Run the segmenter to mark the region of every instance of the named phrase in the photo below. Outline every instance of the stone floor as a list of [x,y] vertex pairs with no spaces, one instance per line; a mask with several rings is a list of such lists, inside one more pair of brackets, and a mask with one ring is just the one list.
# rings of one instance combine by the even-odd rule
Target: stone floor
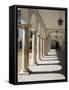
[[60,80],[65,79],[64,75],[57,73],[47,73],[45,74],[36,74],[24,75],[18,77],[18,79],[19,77],[18,82],[23,82],[32,81],[36,81],[49,80]]
[[[19,75],[21,74],[18,74],[18,82],[34,81],[49,80],[60,80],[65,79],[65,77],[63,73],[62,74],[63,66],[61,63],[61,59],[59,59],[59,57],[56,51],[57,50],[52,49],[48,52],[48,56],[45,56],[41,58],[42,59],[38,61],[38,65],[31,65],[31,59],[32,61],[31,57],[31,53],[29,58],[30,60],[30,64],[29,69],[32,71],[31,74],[25,75],[26,74],[22,75],[24,74]],[[20,55],[18,58],[18,73],[21,69],[21,59],[22,59]]]

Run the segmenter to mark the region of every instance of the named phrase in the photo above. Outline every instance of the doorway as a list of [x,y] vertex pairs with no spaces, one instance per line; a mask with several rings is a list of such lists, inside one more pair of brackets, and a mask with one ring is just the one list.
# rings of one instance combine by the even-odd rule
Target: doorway
[[60,46],[58,41],[54,40],[51,42],[51,49],[60,49]]

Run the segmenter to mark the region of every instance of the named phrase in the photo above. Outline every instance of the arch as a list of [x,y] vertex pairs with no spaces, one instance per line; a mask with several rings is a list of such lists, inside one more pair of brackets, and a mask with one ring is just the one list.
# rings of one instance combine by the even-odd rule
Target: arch
[[[52,39],[51,36],[52,32],[54,35],[53,37],[56,36],[56,31],[50,31],[49,33],[48,31],[47,37]],[[58,33],[60,35],[63,40],[65,36],[64,35],[64,31],[58,31],[57,35],[58,37]],[[60,38],[60,37],[59,36],[59,38]]]
[[41,33],[41,25],[42,24],[38,23],[38,27],[37,32],[38,30],[37,34],[40,35]]
[[29,16],[29,10],[27,9],[23,9],[22,7],[21,12],[21,23],[24,24],[29,24],[29,19],[30,21]]
[[[51,49],[51,43],[54,39],[55,40],[58,42],[59,42],[59,46],[62,47],[63,46],[64,36],[65,38],[64,34],[64,31],[58,31],[58,33],[60,37],[56,38],[58,39],[54,38],[56,37],[56,31],[54,30],[47,32],[47,39],[49,43],[48,45]],[[53,33],[55,33],[55,36],[53,34],[51,38],[51,35]],[[58,36],[58,35],[57,34],[57,36]]]
[[45,36],[43,35],[44,33],[44,28],[42,27],[41,26],[41,30],[40,34],[41,32],[41,37]]
[[51,43],[51,49],[60,49],[60,45],[59,41],[55,40],[52,40]]
[[37,23],[35,14],[32,14],[31,19],[31,24],[33,29],[37,30]]

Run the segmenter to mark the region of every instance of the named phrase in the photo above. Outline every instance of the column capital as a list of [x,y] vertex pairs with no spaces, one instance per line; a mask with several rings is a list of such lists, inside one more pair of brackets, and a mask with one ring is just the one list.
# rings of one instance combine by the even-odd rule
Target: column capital
[[43,38],[44,41],[46,38]]
[[46,37],[46,40],[48,40],[48,37]]
[[28,29],[32,27],[32,25],[30,24],[18,24],[18,27],[21,28]]
[[40,39],[43,39],[42,35],[41,37],[40,35]]
[[37,33],[37,37],[40,37],[40,34]]
[[32,31],[33,34],[36,34],[38,32],[36,31]]

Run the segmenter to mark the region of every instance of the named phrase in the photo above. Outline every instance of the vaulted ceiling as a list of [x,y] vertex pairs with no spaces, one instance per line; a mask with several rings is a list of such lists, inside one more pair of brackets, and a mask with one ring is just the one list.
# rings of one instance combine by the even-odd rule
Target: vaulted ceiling
[[45,10],[41,9],[43,10],[39,9],[38,10],[38,11],[42,19],[44,24],[47,29],[64,29],[65,27],[65,12],[63,11],[61,11],[61,17],[63,21],[63,23],[60,27],[58,24],[58,22],[57,22],[60,17],[60,10]]

